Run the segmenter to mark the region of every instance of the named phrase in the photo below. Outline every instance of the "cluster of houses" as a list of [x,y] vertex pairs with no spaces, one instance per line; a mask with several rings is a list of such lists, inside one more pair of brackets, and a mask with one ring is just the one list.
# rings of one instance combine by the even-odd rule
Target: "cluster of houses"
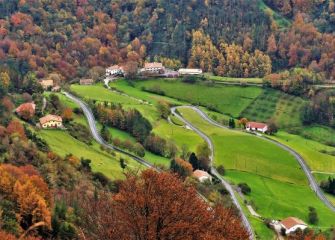
[[[138,73],[142,75],[154,75],[164,77],[176,77],[190,75],[200,75],[204,73],[201,69],[198,69],[182,68],[177,71],[174,71],[166,68],[162,63],[156,62],[149,62],[145,63],[143,68],[140,69]],[[125,71],[125,69],[123,65],[114,65],[106,69],[106,77],[113,77],[117,76],[124,75]]]
[[[54,115],[50,114],[40,118],[39,121],[38,126],[44,129],[53,128],[51,129],[58,128],[63,128],[63,121],[61,116]],[[30,102],[28,103],[24,103],[19,106],[15,109],[16,114],[20,117],[23,117],[27,115],[28,113],[32,118],[35,114],[36,106],[34,102]]]

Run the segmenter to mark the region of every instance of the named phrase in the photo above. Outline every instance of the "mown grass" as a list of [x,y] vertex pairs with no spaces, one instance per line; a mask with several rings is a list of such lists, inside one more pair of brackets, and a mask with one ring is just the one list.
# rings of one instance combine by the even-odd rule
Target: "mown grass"
[[[297,134],[304,137],[305,138],[317,141],[326,145],[333,146],[335,147],[335,129],[327,126],[318,125],[314,125],[306,126],[294,128],[289,131],[290,133]],[[335,155],[335,151],[333,154]]]
[[238,83],[246,83],[261,84],[263,83],[263,79],[261,78],[236,78],[230,77],[214,76],[214,75],[209,73],[205,73],[205,77],[210,80],[221,82]]
[[[328,228],[335,223],[335,216],[316,196],[310,189],[308,185],[307,179],[296,160],[288,153],[274,144],[246,133],[218,128],[211,125],[204,121],[197,113],[192,110],[183,108],[179,110],[183,115],[187,119],[211,138],[215,146],[215,165],[223,165],[227,169],[227,173],[226,177],[236,184],[240,182],[247,182],[252,190],[251,195],[247,197],[249,201],[252,201],[256,207],[256,211],[263,217],[273,219],[281,219],[290,216],[295,216],[300,218],[307,222],[308,207],[312,206],[316,208],[320,218],[319,224],[314,227]],[[260,239],[268,239],[261,227],[260,234],[264,234]],[[252,221],[256,228],[259,228],[256,223]]]
[[215,164],[218,165],[222,164],[227,169],[233,169],[248,172],[252,172],[262,176],[271,178],[290,183],[303,184],[307,183],[306,179],[298,164],[292,155],[270,142],[247,133],[220,128],[214,126],[202,119],[196,112],[191,109],[185,108],[180,108],[179,110],[183,115],[187,119],[190,121],[201,130],[211,137],[215,146]]
[[136,82],[136,85],[139,89],[144,88],[148,90],[158,89],[162,91],[165,95],[182,101],[186,101],[195,105],[201,105],[220,112],[237,117],[254,99],[262,93],[262,89],[258,87],[223,86],[211,85],[207,85],[203,83],[190,84],[184,83],[178,80],[168,80],[157,79],[153,80],[141,81]]
[[[77,157],[81,158],[81,157],[92,160],[91,166],[94,172],[102,172],[111,179],[117,179],[124,178],[124,175],[120,166],[119,159],[120,155],[113,156],[104,151],[100,149],[100,145],[95,142],[91,145],[87,145],[83,142],[79,141],[71,136],[65,131],[59,130],[43,130],[38,133],[43,139],[45,139],[53,151],[61,156],[65,157],[68,154],[72,154]],[[139,164],[131,159],[127,158],[128,168],[135,170],[139,170],[145,168]]]
[[274,136],[272,138],[292,148],[300,154],[305,160],[311,169],[311,170],[315,171],[326,172],[330,172],[335,173],[335,156],[323,153],[322,151],[331,152],[335,151],[335,148],[323,144],[312,140],[309,140],[297,135],[290,134],[286,132],[280,131]]
[[266,218],[275,219],[279,220],[291,216],[298,217],[308,223],[308,207],[311,206],[316,207],[319,218],[319,223],[311,227],[322,228],[329,228],[335,224],[335,214],[330,210],[316,197],[315,193],[311,190],[307,184],[303,185],[291,184],[269,178],[266,178],[253,173],[249,173],[237,171],[227,171],[226,177],[236,184],[240,182],[247,182],[250,187],[251,185],[251,191],[250,195],[246,196],[247,200],[252,201],[256,208],[257,213]]
[[245,108],[241,114],[242,117],[245,117],[252,121],[267,122],[270,120],[274,120],[280,128],[284,128],[300,126],[302,125],[301,117],[301,111],[305,103],[305,101],[301,98],[286,94],[276,90],[270,89],[265,89],[262,94],[257,97],[250,105]]

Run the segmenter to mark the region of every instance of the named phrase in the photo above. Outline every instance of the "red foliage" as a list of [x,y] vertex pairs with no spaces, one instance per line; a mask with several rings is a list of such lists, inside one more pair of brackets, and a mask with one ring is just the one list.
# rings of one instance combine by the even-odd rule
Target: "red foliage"
[[10,134],[10,135],[15,133],[19,135],[22,139],[26,139],[25,131],[23,125],[17,120],[12,120],[7,127],[7,133]]

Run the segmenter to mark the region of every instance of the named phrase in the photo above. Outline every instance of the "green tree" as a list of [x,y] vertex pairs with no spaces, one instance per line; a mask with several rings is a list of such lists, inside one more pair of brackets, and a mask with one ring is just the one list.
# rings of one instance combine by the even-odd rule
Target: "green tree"
[[317,224],[319,220],[318,215],[315,208],[313,207],[309,207],[308,219],[310,223],[315,225],[316,224]]

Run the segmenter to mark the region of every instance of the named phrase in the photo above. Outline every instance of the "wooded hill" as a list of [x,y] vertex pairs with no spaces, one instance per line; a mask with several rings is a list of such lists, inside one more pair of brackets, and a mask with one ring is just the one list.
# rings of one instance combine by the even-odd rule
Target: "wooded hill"
[[[160,56],[181,60],[184,65],[188,65],[191,54],[193,31],[203,31],[218,49],[223,43],[240,45],[245,52],[264,51],[271,57],[273,71],[296,67],[304,67],[323,74],[328,79],[335,76],[334,61],[335,57],[333,29],[334,5],[332,0],[312,4],[311,1],[265,1],[272,9],[268,7],[264,8],[264,2],[257,0],[187,0],[183,1],[171,0],[166,1],[150,0],[77,0],[47,1],[35,0],[0,1],[0,60],[4,63],[0,70],[9,72],[14,85],[20,86],[19,79],[29,71],[36,71],[38,78],[46,77],[51,71],[60,73],[62,79],[70,79],[87,76],[91,72],[103,73],[102,67],[121,62],[134,61],[141,65],[145,59]],[[290,23],[287,28],[283,28],[278,21],[278,15]],[[221,75],[230,76],[228,71],[218,71]],[[233,74],[242,77],[243,73]],[[214,57],[212,65],[217,64]],[[244,52],[236,55],[243,56]]]

